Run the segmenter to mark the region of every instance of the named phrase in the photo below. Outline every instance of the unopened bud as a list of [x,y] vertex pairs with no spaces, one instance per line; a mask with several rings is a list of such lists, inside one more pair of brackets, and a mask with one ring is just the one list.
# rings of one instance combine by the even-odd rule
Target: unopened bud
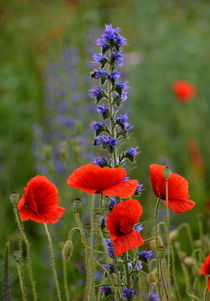
[[73,244],[71,240],[67,240],[64,245],[63,248],[62,252],[63,258],[65,261],[69,261],[71,258],[73,251]]
[[169,178],[171,174],[171,170],[167,167],[166,167],[163,172],[163,173],[165,180],[169,180],[167,179]]
[[81,202],[82,202],[81,199],[77,198],[73,200],[72,203],[73,210],[76,212],[78,212],[79,208],[80,210]]
[[195,247],[199,248],[200,247],[202,246],[202,242],[200,240],[196,240],[195,242],[194,240]]
[[177,239],[178,235],[178,231],[176,230],[174,230],[170,232],[169,235],[169,240],[173,242],[174,241]]
[[148,279],[149,283],[155,283],[157,280],[157,270],[154,270],[148,274]]
[[10,196],[10,200],[13,205],[16,206],[18,204],[19,198],[19,194],[15,193],[12,193]]
[[185,256],[184,262],[186,266],[192,267],[195,263],[195,261],[193,257],[187,256],[186,258]]

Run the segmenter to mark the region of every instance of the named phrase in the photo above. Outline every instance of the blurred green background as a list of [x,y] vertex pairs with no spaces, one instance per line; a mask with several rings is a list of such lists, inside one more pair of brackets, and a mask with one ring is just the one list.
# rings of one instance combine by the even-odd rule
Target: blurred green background
[[[45,167],[44,173],[55,179],[56,170],[60,173],[56,180],[60,186],[62,205],[69,208],[62,222],[66,226],[64,232],[58,224],[56,233],[58,241],[64,241],[72,224],[68,215],[71,215],[70,200],[73,196],[65,185],[66,175],[83,162],[91,162],[92,142],[91,130],[89,142],[82,141],[82,134],[93,119],[93,113],[90,106],[88,113],[84,108],[90,100],[86,93],[94,84],[88,78],[91,67],[87,64],[91,60],[91,53],[98,51],[92,42],[103,30],[106,23],[122,29],[122,35],[128,39],[128,45],[124,50],[127,56],[127,63],[125,69],[125,76],[129,81],[129,100],[126,108],[129,112],[130,120],[135,127],[129,146],[139,146],[141,151],[137,168],[132,171],[132,177],[137,177],[146,187],[141,199],[147,215],[152,214],[155,201],[150,189],[148,168],[150,163],[166,163],[189,180],[191,199],[197,202],[197,208],[191,213],[176,217],[176,223],[184,219],[190,221],[195,214],[210,215],[206,208],[210,193],[210,150],[209,146],[210,136],[210,86],[209,82],[210,66],[210,2],[206,0],[199,1],[129,0],[77,0],[61,1],[57,0],[35,1],[23,0],[7,1],[2,0],[0,10],[1,46],[0,92],[0,117],[1,121],[0,132],[0,215],[2,230],[0,241],[2,247],[8,239],[15,240],[15,225],[9,200],[9,194],[14,191],[21,193],[27,181]],[[56,114],[59,105],[64,102],[69,104],[69,115],[75,118],[74,130],[68,127],[70,120],[66,120],[65,135],[58,143],[73,142],[71,147],[78,145],[64,167],[58,161],[53,167],[48,155],[53,151],[44,140],[45,134],[40,138],[39,129],[43,133],[49,130],[56,131],[48,119]],[[175,80],[187,80],[197,87],[197,96],[189,103],[181,103],[175,99],[171,87]],[[28,222],[27,227],[34,244],[40,244],[40,251],[45,252],[41,226]],[[54,106],[50,107],[48,100],[56,95]],[[85,153],[84,158],[75,157],[82,148]],[[72,49],[78,54],[68,57]],[[64,56],[67,51],[67,63],[62,61]],[[192,223],[196,237],[197,226]],[[38,283],[44,290],[45,284]],[[35,269],[39,270],[41,263]],[[73,80],[77,78],[75,86]],[[87,142],[87,146],[81,146]]]

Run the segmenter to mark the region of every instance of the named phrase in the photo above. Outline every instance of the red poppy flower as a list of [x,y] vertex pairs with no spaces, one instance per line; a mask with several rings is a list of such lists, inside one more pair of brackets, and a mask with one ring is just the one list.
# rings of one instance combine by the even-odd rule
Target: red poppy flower
[[196,93],[196,89],[194,85],[186,81],[175,81],[173,85],[173,90],[176,97],[182,102],[187,102],[191,101],[193,97],[194,97]]
[[138,180],[123,180],[127,175],[126,171],[122,168],[115,168],[101,167],[91,164],[87,164],[77,169],[68,177],[67,182],[68,185],[74,188],[79,189],[89,194],[99,193],[103,193],[104,195],[111,196],[118,196],[122,198],[126,198],[131,197],[134,193],[138,184]]
[[[194,207],[196,203],[191,200],[187,199],[189,198],[188,187],[188,181],[183,177],[176,173],[171,172],[170,176],[168,180],[168,208],[177,213],[182,213],[190,210]],[[166,167],[161,165],[156,164],[152,164],[151,166],[150,164],[150,175],[154,193],[156,196],[164,200],[164,205],[166,205],[166,188],[165,179],[163,173],[163,172]]]
[[111,213],[107,215],[107,224],[106,228],[109,230],[112,241],[114,247],[115,255],[118,256],[131,249],[137,248],[137,247],[141,246],[144,242],[140,234],[137,230],[132,230],[133,226],[137,223],[142,214],[142,206],[137,200],[133,199],[131,200],[123,201],[117,205],[112,209]]
[[24,190],[25,191],[17,206],[19,213],[20,218],[22,221],[31,220],[41,223],[48,223],[53,224],[57,222],[64,213],[65,209],[58,206],[59,202],[58,195],[58,191],[55,185],[52,183],[44,176],[37,175],[30,180]]
[[201,268],[200,269],[200,273],[204,275],[208,275],[209,276],[207,281],[207,285],[209,292],[210,290],[210,253],[206,258]]

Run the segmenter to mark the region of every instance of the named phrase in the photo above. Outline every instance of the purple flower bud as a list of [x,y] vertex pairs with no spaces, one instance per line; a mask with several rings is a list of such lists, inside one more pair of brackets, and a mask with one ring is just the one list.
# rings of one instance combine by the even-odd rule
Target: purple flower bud
[[109,137],[105,136],[97,136],[96,138],[95,136],[94,145],[107,144],[109,143]]
[[118,35],[116,39],[116,43],[118,47],[120,47],[126,45],[126,40],[123,36],[119,35]]
[[128,82],[125,82],[121,81],[119,82],[115,85],[115,89],[120,95],[121,96],[123,91],[126,91],[128,88]]
[[120,72],[116,71],[111,72],[109,75],[108,73],[108,78],[107,76],[108,80],[112,81],[113,85],[114,83],[114,82],[118,80],[120,77]]
[[107,166],[107,159],[104,157],[97,157],[93,159],[93,163],[98,166],[102,167]]
[[104,123],[100,122],[93,122],[92,121],[91,126],[93,129],[94,130],[97,132],[103,129],[104,127]]
[[110,273],[116,272],[115,271],[115,266],[112,264],[107,265],[109,264],[102,264],[103,267],[108,271],[109,269]]
[[148,301],[159,301],[160,299],[159,300],[159,295],[157,294],[148,294]]
[[106,245],[108,254],[111,258],[115,258],[114,249],[112,243],[110,239],[105,239],[103,240],[105,245]]
[[109,116],[109,106],[105,106],[99,105],[97,108],[97,112],[100,114],[102,114],[104,119],[107,119]]
[[129,300],[136,294],[136,290],[132,288],[130,289],[125,288],[125,289],[122,290],[122,295],[125,300]]
[[101,83],[104,84],[107,78],[109,73],[108,72],[104,70],[100,70],[94,69],[91,73],[91,78],[97,79],[101,79]]
[[115,64],[115,65],[120,67],[123,66],[124,62],[124,58],[123,54],[115,52],[111,52],[111,62],[109,63],[114,64]]
[[148,262],[148,260],[152,258],[153,254],[152,255],[152,251],[141,251],[143,252],[136,253],[136,254],[140,260],[145,261],[143,262]]
[[110,201],[109,208],[110,212],[117,204],[117,203],[116,199],[111,199]]
[[102,69],[105,65],[107,61],[107,58],[102,54],[95,54],[92,56],[94,60],[94,63],[99,64],[101,64]]
[[126,153],[127,154],[130,156],[134,157],[138,155],[140,153],[137,151],[138,147],[134,147],[129,149],[128,149]]
[[112,137],[110,137],[109,142],[108,141],[109,146],[113,148],[114,147],[117,145],[117,139],[116,139]]
[[141,191],[142,193],[142,189],[144,185],[142,184],[138,184],[136,188],[136,191],[140,193]]
[[128,117],[127,114],[123,114],[125,115],[120,115],[116,120],[117,123],[121,125],[123,125],[128,121]]
[[109,296],[112,292],[112,287],[110,286],[103,286],[99,288],[99,291],[103,293],[104,293],[105,297]]
[[133,228],[139,232],[141,232],[143,230],[143,226],[141,224],[136,226]]
[[100,87],[96,87],[92,89],[89,91],[89,94],[91,98],[96,98],[98,103],[105,95],[105,94],[102,88]]

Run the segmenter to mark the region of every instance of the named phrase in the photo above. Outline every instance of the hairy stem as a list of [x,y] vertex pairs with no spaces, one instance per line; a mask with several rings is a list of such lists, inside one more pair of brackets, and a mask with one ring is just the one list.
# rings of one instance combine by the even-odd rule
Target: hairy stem
[[53,274],[54,279],[56,288],[57,296],[59,301],[63,300],[62,299],[61,297],[61,293],[59,285],[58,278],[56,270],[56,266],[55,259],[54,251],[51,237],[46,223],[44,223],[44,226],[48,240],[49,246],[50,255],[51,263]]
[[169,237],[170,229],[170,214],[168,204],[169,206],[168,195],[168,180],[165,181],[166,187],[166,217],[167,233],[167,268],[168,284],[168,294],[170,298],[170,287],[171,283],[170,270],[170,264],[171,266],[170,259],[170,241]]
[[159,259],[159,254],[158,250],[159,246],[158,235],[158,215],[160,203],[160,198],[157,199],[157,200],[155,212],[155,229],[156,245],[156,257],[157,273],[157,285],[160,298],[160,301],[162,301],[161,287],[160,282],[160,276]]

